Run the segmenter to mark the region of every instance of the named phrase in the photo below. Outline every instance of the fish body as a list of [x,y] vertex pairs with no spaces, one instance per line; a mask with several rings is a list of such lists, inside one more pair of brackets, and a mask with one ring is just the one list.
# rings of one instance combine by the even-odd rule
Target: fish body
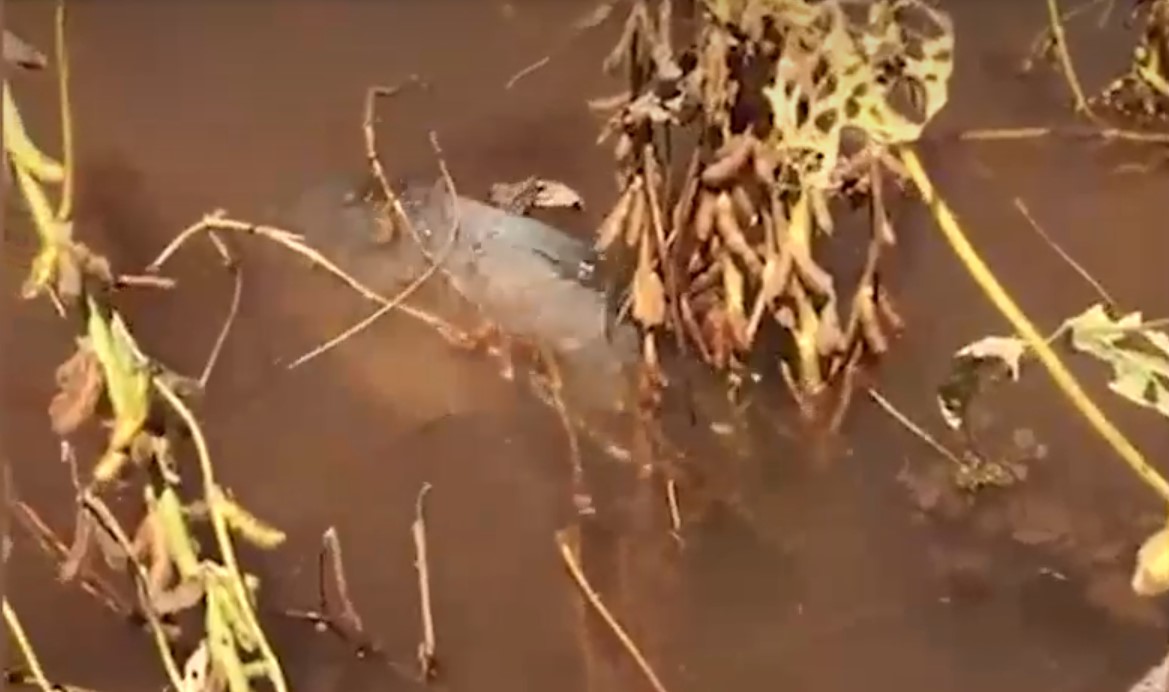
[[573,404],[621,410],[628,400],[628,374],[639,358],[636,330],[628,324],[612,325],[609,302],[597,273],[598,259],[591,244],[535,219],[515,214],[470,198],[452,196],[443,183],[405,185],[399,196],[422,246],[406,233],[387,241],[379,211],[356,196],[342,181],[333,181],[306,191],[281,214],[281,222],[307,240],[355,278],[383,295],[391,295],[421,275],[429,265],[428,255],[441,259],[439,270],[459,294],[474,304],[486,319],[508,335],[543,344],[554,353]]

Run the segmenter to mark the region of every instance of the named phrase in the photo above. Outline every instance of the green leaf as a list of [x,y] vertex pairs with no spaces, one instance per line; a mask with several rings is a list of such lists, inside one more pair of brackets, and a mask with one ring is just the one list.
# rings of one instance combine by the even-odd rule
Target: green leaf
[[87,296],[89,315],[87,329],[91,345],[102,367],[106,391],[115,415],[114,427],[110,437],[107,455],[121,453],[139,432],[146,421],[149,410],[149,375],[137,354],[137,347],[120,316],[115,312],[108,322],[92,296]]
[[1169,417],[1169,335],[1145,325],[1141,312],[1132,312],[1115,319],[1109,316],[1102,304],[1096,304],[1065,323],[1064,328],[1070,332],[1072,348],[1080,352],[1092,356],[1112,366],[1113,376],[1108,388],[1120,396],[1136,404]]

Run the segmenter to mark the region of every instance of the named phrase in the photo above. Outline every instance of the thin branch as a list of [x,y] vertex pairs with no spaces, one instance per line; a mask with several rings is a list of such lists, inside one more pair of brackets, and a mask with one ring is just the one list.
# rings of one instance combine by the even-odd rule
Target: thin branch
[[55,686],[47,678],[36,654],[15,611],[12,607],[7,598],[3,598],[3,613],[9,634],[16,642],[18,648],[21,652],[36,684],[41,688],[42,692],[54,692]]
[[[448,191],[450,202],[452,218],[447,241],[438,255],[421,274],[394,297],[377,310],[359,322],[322,344],[297,358],[288,365],[288,369],[293,369],[331,350],[367,328],[391,310],[400,307],[407,298],[436,273],[455,247],[460,235],[460,215],[457,190],[445,162],[436,134],[432,131],[430,135],[432,146],[437,156]],[[445,333],[449,335],[458,332],[453,327],[445,326]]]
[[214,231],[225,231],[255,235],[278,244],[308,259],[311,264],[322,268],[343,282],[366,299],[398,309],[405,314],[433,328],[450,340],[459,330],[440,318],[408,305],[397,304],[368,287],[340,268],[316,249],[306,244],[300,235],[280,228],[228,218],[224,210],[216,210],[185,229],[170,243],[148,267],[150,272],[159,272],[163,266],[178,249],[195,235],[206,232],[214,239]]
[[572,577],[590,604],[598,613],[619,640],[656,692],[667,692],[667,689],[626,631],[611,613],[588,581],[576,558],[574,549],[566,531],[561,530],[555,536],[562,558]]
[[416,560],[415,564],[417,572],[420,598],[420,612],[422,628],[422,638],[418,647],[419,674],[423,680],[430,680],[436,677],[438,669],[435,655],[436,647],[435,630],[432,609],[425,519],[424,518],[424,500],[432,486],[427,482],[422,487],[417,497],[415,509],[415,518],[411,530],[416,552]]
[[1082,113],[1094,120],[1095,116],[1084,93],[1073,63],[1069,50],[1062,20],[1058,6],[1057,0],[1047,0],[1046,4],[1051,25],[1052,37],[1057,55],[1066,80],[1075,100],[1075,109],[1077,113]]
[[218,334],[199,379],[200,387],[205,389],[238,314],[242,296],[243,284],[243,268],[237,264],[230,268],[234,281],[233,292],[228,312]]
[[1079,139],[1099,139],[1107,141],[1118,141],[1148,144],[1162,144],[1169,143],[1169,133],[1126,129],[1113,127],[1069,127],[1036,126],[1030,127],[973,129],[955,133],[959,141],[1012,141],[1026,139],[1037,139],[1050,136]]
[[870,398],[895,420],[907,430],[951,462],[960,467],[966,464],[953,452],[939,442],[927,432],[904,414],[874,389],[870,388],[866,390]]
[[1023,201],[1018,196],[1012,200],[1016,208],[1024,217],[1032,228],[1070,267],[1093,288],[1104,302],[1110,306],[1116,306],[1117,303],[1110,293],[1078,262],[1055,241],[1037,221]]

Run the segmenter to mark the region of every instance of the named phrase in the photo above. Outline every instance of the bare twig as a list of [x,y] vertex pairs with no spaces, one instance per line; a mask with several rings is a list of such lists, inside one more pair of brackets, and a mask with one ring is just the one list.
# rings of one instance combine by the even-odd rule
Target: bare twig
[[513,75],[506,83],[504,88],[509,91],[521,80],[549,64],[555,55],[566,48],[581,35],[591,29],[601,25],[610,17],[618,0],[605,0],[590,11],[573,22],[570,31],[550,53],[523,68]]
[[[362,620],[350,596],[339,536],[334,526],[323,532],[317,563],[318,604],[316,610],[283,610],[278,613],[282,616],[311,623],[318,631],[329,632],[345,643],[353,646],[357,657],[363,659],[374,656],[381,660],[392,672],[406,680],[416,681],[416,677],[408,667],[390,658],[380,643],[372,638],[366,631]],[[335,615],[328,596],[328,575],[331,571],[339,602],[339,613]]]
[[1075,109],[1077,113],[1082,113],[1094,120],[1095,116],[1085,95],[1074,66],[1069,50],[1062,20],[1056,0],[1046,0],[1054,45],[1063,73],[1075,100]]
[[[18,521],[36,541],[38,545],[60,563],[64,563],[68,559],[70,550],[51,528],[45,522],[33,508],[22,501],[15,500],[12,505]],[[117,590],[103,578],[88,569],[82,568],[77,576],[80,587],[114,613],[121,617],[130,617],[134,610],[125,604],[117,595]]]
[[551,62],[552,56],[547,55],[521,69],[510,78],[505,85],[505,89],[509,90],[523,78],[539,70]]
[[[5,671],[2,677],[3,684],[11,686],[38,686],[39,684],[34,673],[28,671],[12,670],[10,669]],[[50,692],[97,692],[90,688],[64,683],[50,681]]]
[[144,275],[119,275],[115,280],[114,286],[117,288],[130,287],[145,287],[169,290],[175,288],[176,282],[172,279],[167,277]]
[[167,640],[167,636],[161,620],[150,599],[149,577],[145,567],[138,558],[130,540],[113,514],[101,499],[89,491],[82,497],[83,507],[92,514],[95,520],[115,539],[131,566],[131,573],[137,587],[139,606],[148,623],[171,685],[177,690],[182,688],[182,673]]
[[412,226],[398,195],[392,189],[378,150],[375,125],[377,121],[376,112],[376,99],[392,97],[409,85],[424,85],[417,75],[411,75],[405,83],[390,87],[374,86],[367,89],[363,112],[362,127],[365,153],[370,171],[377,182],[384,201],[385,208],[392,212],[392,219],[396,229],[409,228],[413,234]]
[[230,268],[234,281],[233,292],[228,313],[219,332],[199,380],[200,388],[206,388],[212,372],[216,364],[237,316],[241,301],[243,285],[243,271],[241,266],[235,265]]
[[682,522],[676,482],[673,478],[668,478],[665,485],[667,502],[669,510],[671,525],[671,531],[680,541],[681,537]]
[[1037,221],[1031,213],[1029,209],[1019,197],[1014,197],[1013,202],[1015,207],[1024,217],[1032,228],[1067,264],[1097,292],[1098,296],[1110,306],[1118,305],[1111,294],[1078,262],[1057,243],[1044,229]]
[[1169,133],[1133,130],[1111,127],[1064,127],[1037,126],[1033,127],[978,129],[962,131],[956,135],[960,141],[1009,141],[1025,139],[1036,139],[1050,136],[1070,138],[1095,139],[1151,144],[1169,143]]
[[159,272],[162,267],[181,246],[197,234],[208,233],[211,238],[215,238],[213,231],[226,231],[256,235],[276,243],[309,260],[313,265],[321,267],[367,299],[387,307],[386,311],[396,308],[405,314],[433,328],[449,340],[455,339],[459,330],[444,320],[423,310],[388,299],[365,285],[343,270],[317,250],[306,244],[299,234],[271,226],[255,224],[226,217],[226,211],[216,210],[182,231],[159,255],[149,266],[150,272]]
[[326,564],[331,568],[340,601],[341,615],[345,623],[352,631],[360,636],[365,637],[364,624],[355,607],[349,592],[346,571],[344,567],[342,548],[335,527],[329,527],[322,536],[322,548],[320,556],[320,597],[322,606],[327,603],[324,577]]
[[3,613],[9,636],[16,641],[17,645],[23,656],[37,685],[41,688],[42,692],[53,692],[55,687],[47,678],[36,654],[15,611],[12,607],[7,598],[3,598]]
[[602,618],[627,651],[654,689],[658,692],[668,692],[666,688],[631,638],[605,605],[598,594],[589,583],[577,559],[575,550],[567,531],[562,530],[556,533],[556,539],[562,558],[572,577],[590,604]]
[[896,421],[912,434],[924,442],[948,460],[959,466],[965,465],[958,456],[948,449],[922,428],[910,419],[874,389],[870,388],[866,391],[872,400]]
[[416,560],[415,564],[418,576],[422,638],[418,647],[419,672],[422,679],[427,680],[434,679],[438,671],[435,654],[436,650],[435,630],[432,610],[425,520],[424,515],[424,500],[432,486],[427,483],[421,487],[416,501],[415,518],[411,530],[416,552]]
[[[334,348],[367,328],[388,312],[398,307],[407,308],[402,302],[435,274],[453,250],[460,235],[460,215],[457,198],[457,190],[445,162],[436,134],[432,131],[430,135],[432,146],[437,156],[448,191],[451,207],[452,220],[447,241],[437,256],[421,274],[395,296],[372,314],[321,345],[295,359],[287,368],[291,369],[296,368]],[[444,322],[440,330],[448,335],[458,332]],[[427,314],[432,321],[439,319]]]

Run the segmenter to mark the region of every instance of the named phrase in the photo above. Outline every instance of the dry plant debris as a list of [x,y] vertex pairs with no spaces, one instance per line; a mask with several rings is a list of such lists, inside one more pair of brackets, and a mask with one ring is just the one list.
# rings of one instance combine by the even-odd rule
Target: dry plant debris
[[1144,25],[1128,70],[1109,84],[1094,100],[1122,114],[1146,123],[1163,123],[1169,116],[1169,0],[1136,0],[1133,10],[1134,15],[1143,14]]
[[[882,0],[861,6],[832,0],[713,0],[701,3],[702,19],[694,44],[678,51],[671,35],[671,2],[636,1],[606,70],[627,69],[629,91],[592,105],[610,114],[600,141],[614,140],[620,197],[598,231],[597,248],[629,267],[623,310],[646,332],[644,360],[651,371],[657,369],[658,335],[671,332],[678,346],[692,346],[714,369],[737,369],[767,323],[778,324],[789,336],[790,350],[780,364],[798,399],[807,400],[866,353],[881,354],[888,348],[888,333],[901,325],[880,279],[879,258],[895,239],[884,201],[888,177],[900,183],[901,169],[890,153],[891,146],[912,142],[947,100],[955,40],[948,15],[917,0]],[[869,205],[871,220],[868,259],[856,292],[847,297],[838,296],[837,281],[816,259],[815,235],[832,233],[834,208],[844,201]],[[683,178],[673,180],[674,142],[684,141],[683,132],[698,137]]]
[[494,205],[515,214],[524,215],[534,209],[561,208],[584,209],[584,200],[577,191],[562,182],[534,177],[530,177],[513,183],[498,183],[491,185],[487,199]]

